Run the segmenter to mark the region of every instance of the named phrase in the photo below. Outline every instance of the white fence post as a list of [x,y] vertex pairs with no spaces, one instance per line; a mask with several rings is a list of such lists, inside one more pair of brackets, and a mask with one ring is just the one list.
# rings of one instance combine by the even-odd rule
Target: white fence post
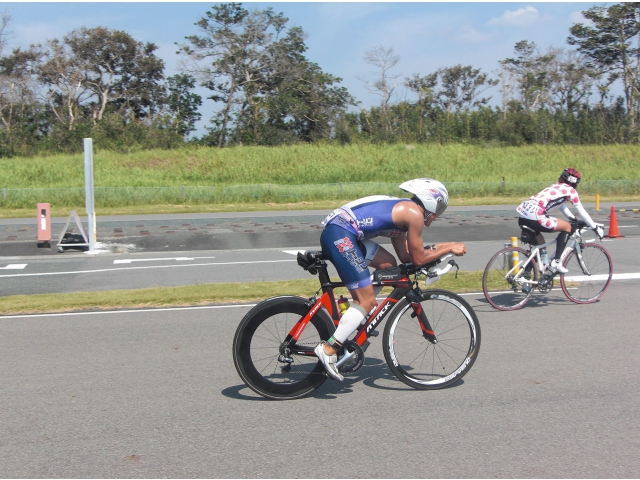
[[96,228],[95,209],[94,204],[94,186],[93,163],[93,147],[91,138],[84,138],[84,162],[85,184],[85,207],[88,218],[88,231],[87,233],[89,237],[89,253],[93,253],[95,250],[96,236],[97,235]]

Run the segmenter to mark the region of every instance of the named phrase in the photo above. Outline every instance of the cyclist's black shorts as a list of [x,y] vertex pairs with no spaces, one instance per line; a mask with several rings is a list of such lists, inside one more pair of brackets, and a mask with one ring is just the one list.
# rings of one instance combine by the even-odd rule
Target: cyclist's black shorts
[[554,230],[545,226],[541,225],[538,221],[524,218],[520,217],[518,220],[519,227],[526,226],[532,229],[537,233],[542,233],[540,232],[547,233],[554,232]]

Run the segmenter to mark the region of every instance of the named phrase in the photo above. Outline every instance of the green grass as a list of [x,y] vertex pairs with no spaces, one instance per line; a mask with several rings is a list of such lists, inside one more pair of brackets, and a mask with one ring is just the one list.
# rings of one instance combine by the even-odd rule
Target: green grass
[[[285,281],[217,284],[205,284],[176,287],[160,287],[131,290],[120,290],[100,292],[83,292],[56,294],[19,295],[0,297],[0,315],[32,314],[41,313],[57,313],[79,311],[173,307],[250,302],[256,302],[276,295],[295,295],[307,298],[313,295],[318,289],[318,278]],[[446,275],[429,287],[446,289],[458,292],[476,291],[481,290],[482,272],[459,272],[458,279],[453,275]],[[348,295],[347,289],[340,288],[335,290],[336,294]],[[383,295],[391,289],[386,288],[382,291]]]
[[[330,208],[358,197],[375,193],[403,195],[397,186],[407,179],[419,177],[438,178],[449,187],[452,206],[474,197],[483,203],[515,203],[556,179],[563,168],[573,165],[583,173],[581,188],[584,201],[592,201],[596,193],[618,201],[640,198],[640,147],[631,145],[490,147],[463,145],[379,145],[359,144],[343,146],[323,144],[276,147],[237,147],[224,149],[187,147],[179,150],[150,150],[127,154],[96,150],[94,157],[94,178],[96,190],[96,214],[112,215],[119,209],[124,213],[160,211],[207,212],[249,210],[280,209]],[[81,209],[84,204],[84,172],[82,155],[56,155],[47,157],[21,158],[0,158],[0,190],[0,217],[10,217],[31,209],[39,202],[51,203],[54,214],[67,215],[71,209]]]
[[[96,187],[220,186],[260,184],[298,185],[349,182],[399,182],[412,178],[427,176],[450,182],[502,181],[503,176],[506,182],[537,181],[545,182],[555,179],[563,168],[570,166],[578,168],[586,180],[619,180],[640,178],[640,146],[628,145],[598,146],[556,146],[488,147],[465,145],[416,145],[409,149],[405,144],[387,145],[356,144],[352,145],[301,145],[277,147],[237,147],[224,149],[187,147],[177,150],[150,150],[127,154],[97,149],[94,154],[94,173]],[[55,155],[47,157],[19,158],[0,158],[0,169],[3,173],[0,187],[23,188],[59,188],[80,187],[84,186],[83,155]]]

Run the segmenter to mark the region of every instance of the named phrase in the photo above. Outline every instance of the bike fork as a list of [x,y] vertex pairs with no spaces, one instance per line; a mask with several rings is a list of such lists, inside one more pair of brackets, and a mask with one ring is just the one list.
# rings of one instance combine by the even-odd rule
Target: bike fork
[[418,318],[423,335],[427,340],[434,344],[437,343],[437,339],[432,327],[429,322],[421,304],[419,294],[415,290],[411,290],[406,295],[406,297],[410,302],[413,309],[413,313],[411,316],[414,318]]

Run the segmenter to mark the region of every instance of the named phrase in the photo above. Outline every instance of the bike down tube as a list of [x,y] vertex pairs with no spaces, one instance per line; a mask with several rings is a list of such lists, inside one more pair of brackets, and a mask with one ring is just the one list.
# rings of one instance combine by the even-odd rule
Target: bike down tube
[[393,307],[400,299],[394,297],[392,292],[376,309],[367,319],[365,323],[359,328],[354,340],[358,345],[363,346],[370,334],[382,320],[386,315],[392,306]]

